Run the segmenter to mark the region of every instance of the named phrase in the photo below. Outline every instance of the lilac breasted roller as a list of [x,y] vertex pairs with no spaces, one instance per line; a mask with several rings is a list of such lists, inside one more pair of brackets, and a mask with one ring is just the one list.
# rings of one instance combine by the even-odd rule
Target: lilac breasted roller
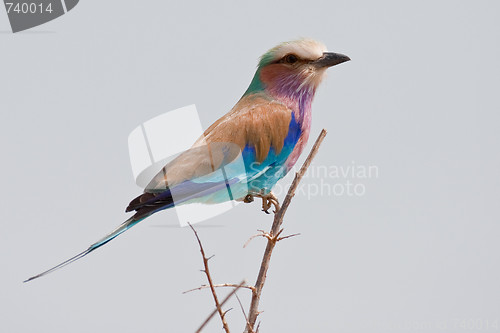
[[209,127],[190,149],[181,154],[166,165],[151,181],[142,194],[130,202],[125,211],[135,213],[110,233],[79,254],[44,272],[29,278],[26,282],[42,276],[81,258],[110,241],[139,222],[159,211],[178,205],[196,202],[210,204],[228,200],[227,193],[230,189],[230,199],[252,202],[255,196],[263,199],[263,210],[267,212],[272,203],[277,207],[277,200],[271,192],[273,187],[294,165],[305,147],[309,136],[311,121],[311,105],[315,92],[325,75],[327,68],[351,59],[342,54],[328,52],[322,43],[307,38],[283,43],[271,49],[261,57],[255,74],[247,90],[233,108]]

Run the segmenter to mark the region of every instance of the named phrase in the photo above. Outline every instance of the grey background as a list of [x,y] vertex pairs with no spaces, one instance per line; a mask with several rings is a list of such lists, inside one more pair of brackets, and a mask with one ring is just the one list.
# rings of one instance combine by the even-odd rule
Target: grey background
[[[377,164],[380,176],[366,181],[367,194],[362,197],[320,196],[308,201],[304,195],[296,196],[285,221],[286,233],[299,232],[303,235],[278,244],[261,301],[261,332],[352,332],[425,331],[430,332],[499,331],[485,325],[500,319],[499,166],[499,134],[500,34],[498,1],[340,2],[204,2],[179,4],[162,1],[85,1],[65,16],[30,31],[12,35],[6,13],[0,11],[1,180],[0,289],[0,331],[5,332],[193,332],[212,309],[212,301],[207,290],[184,295],[180,293],[205,282],[197,246],[190,230],[178,228],[174,211],[157,214],[83,260],[27,285],[21,281],[79,252],[126,219],[125,205],[140,192],[132,179],[127,150],[127,134],[141,122],[167,111],[195,102],[205,127],[230,109],[248,86],[259,55],[279,42],[306,35],[323,41],[331,50],[347,54],[354,60],[332,69],[315,97],[312,138],[324,127],[330,131],[314,164],[323,165]],[[210,261],[216,282],[254,281],[265,242],[257,238],[244,250],[241,245],[259,229],[267,229],[272,221],[256,205],[243,205],[198,227],[208,253],[217,255]],[[236,302],[230,303],[229,322],[235,332],[243,330],[243,318]],[[459,326],[472,319],[481,321],[483,330]],[[222,332],[216,319],[206,332]],[[247,305],[247,290],[238,294]]]

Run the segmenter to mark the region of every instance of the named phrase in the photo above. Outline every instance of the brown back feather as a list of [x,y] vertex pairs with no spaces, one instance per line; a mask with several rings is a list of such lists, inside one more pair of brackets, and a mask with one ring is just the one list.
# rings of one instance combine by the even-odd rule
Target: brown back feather
[[278,155],[284,144],[284,140],[287,135],[292,111],[284,105],[261,95],[251,95],[241,99],[229,113],[219,119],[207,129],[204,133],[194,144],[191,149],[183,153],[169,163],[157,174],[146,188],[145,192],[161,192],[169,186],[173,186],[184,181],[207,175],[218,169],[226,157],[227,164],[227,150],[229,149],[232,160],[236,159],[247,144],[255,148],[256,154],[256,161],[260,163],[265,159],[272,146]]

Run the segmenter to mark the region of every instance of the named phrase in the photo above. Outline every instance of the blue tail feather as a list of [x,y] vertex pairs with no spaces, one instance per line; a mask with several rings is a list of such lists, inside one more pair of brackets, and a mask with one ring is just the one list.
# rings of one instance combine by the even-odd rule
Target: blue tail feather
[[100,240],[89,246],[89,248],[73,257],[45,271],[29,278],[22,282],[28,282],[48,274],[65,266],[82,258],[91,252],[104,245],[135,225],[147,217],[145,216],[140,218],[136,218],[133,216],[128,219],[113,231],[104,237]]

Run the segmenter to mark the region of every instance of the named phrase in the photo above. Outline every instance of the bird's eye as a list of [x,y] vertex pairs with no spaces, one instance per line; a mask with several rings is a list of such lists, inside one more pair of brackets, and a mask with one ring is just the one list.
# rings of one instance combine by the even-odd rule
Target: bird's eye
[[298,57],[296,55],[292,54],[287,54],[289,55],[286,55],[284,59],[286,63],[292,64],[298,61]]

